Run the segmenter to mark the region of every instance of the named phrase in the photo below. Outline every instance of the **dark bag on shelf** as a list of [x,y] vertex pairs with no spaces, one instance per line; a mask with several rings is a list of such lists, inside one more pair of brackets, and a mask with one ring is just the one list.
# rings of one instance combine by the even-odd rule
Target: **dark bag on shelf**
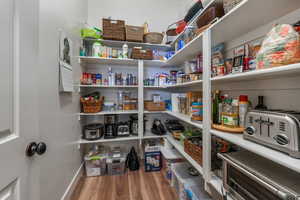
[[198,19],[196,23],[197,23],[198,28],[200,28],[207,25],[211,23],[217,18],[222,18],[220,17],[224,16],[224,11],[223,4],[218,3],[213,6],[209,8],[205,11],[203,13]]
[[184,20],[187,24],[191,19],[193,19],[196,14],[201,10],[203,9],[202,3],[201,0],[198,0],[189,10],[185,16],[184,19]]
[[133,146],[127,156],[126,160],[126,164],[127,168],[129,168],[130,171],[135,171],[139,170],[140,165],[139,162],[138,156],[136,152],[134,147]]

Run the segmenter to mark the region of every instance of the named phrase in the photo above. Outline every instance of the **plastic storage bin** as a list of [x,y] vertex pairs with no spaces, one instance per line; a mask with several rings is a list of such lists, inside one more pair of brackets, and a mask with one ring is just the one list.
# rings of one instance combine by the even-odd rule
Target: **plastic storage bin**
[[84,157],[86,173],[87,176],[102,176],[106,174],[106,162],[107,156],[104,154],[100,154],[96,155],[92,155],[92,156],[87,155]]
[[182,156],[174,149],[171,148],[173,147],[162,147],[161,149],[162,157],[163,171],[165,175],[166,180],[171,184],[172,178],[172,168],[173,164],[177,163],[184,162],[184,160]]
[[121,175],[125,173],[125,164],[126,158],[124,154],[122,153],[120,149],[114,149],[110,154],[107,160],[107,169],[108,175]]
[[[202,200],[206,200],[210,199],[206,192],[204,190],[204,181],[202,177],[200,176],[193,176],[188,173],[188,168],[192,166],[191,165],[185,162],[183,163],[177,163],[173,164],[172,169],[173,176],[172,180],[172,184],[177,192],[179,200],[188,200],[192,199],[193,200],[197,200],[197,198]],[[194,189],[197,188],[197,190]]]

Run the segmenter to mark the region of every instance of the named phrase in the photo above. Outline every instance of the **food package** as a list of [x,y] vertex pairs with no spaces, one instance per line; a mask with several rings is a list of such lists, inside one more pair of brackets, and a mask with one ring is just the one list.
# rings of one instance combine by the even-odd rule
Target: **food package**
[[291,25],[287,24],[281,24],[275,26],[267,35],[265,39],[262,44],[262,46],[257,55],[257,69],[260,69],[272,67],[284,65],[300,62],[300,38],[299,33],[297,33]]

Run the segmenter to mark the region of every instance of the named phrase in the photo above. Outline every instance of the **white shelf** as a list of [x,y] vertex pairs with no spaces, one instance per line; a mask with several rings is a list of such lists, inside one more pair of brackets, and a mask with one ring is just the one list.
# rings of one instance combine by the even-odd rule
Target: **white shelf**
[[134,140],[139,140],[139,137],[135,136],[130,136],[128,137],[119,137],[111,139],[107,139],[91,140],[86,140],[82,139],[78,141],[80,142],[77,143],[81,144],[85,144],[98,143],[113,142],[129,141]]
[[139,112],[136,110],[130,110],[128,111],[104,111],[96,113],[79,113],[80,116],[95,116],[102,115],[117,114],[136,114]]
[[122,48],[122,47],[125,43],[127,44],[129,48],[138,47],[143,47],[145,48],[167,50],[171,48],[171,46],[169,45],[162,44],[158,44],[142,43],[136,42],[120,41],[112,40],[96,39],[86,38],[82,40],[84,40],[89,41],[87,40],[94,41],[98,41],[103,43],[103,45],[111,47],[115,47]]
[[202,32],[200,35],[199,35],[187,44],[181,49],[175,53],[172,57],[168,59],[166,63],[169,65],[180,65],[184,63],[184,61],[186,61],[193,58],[201,52],[202,52],[203,34]]
[[202,123],[194,122],[192,121],[190,116],[183,114],[175,112],[170,111],[166,111],[167,114],[185,122],[198,128],[202,129],[203,127]]
[[138,86],[136,85],[112,85],[114,86],[110,85],[75,85],[75,87],[88,88],[138,88]]
[[[198,86],[202,85],[203,81],[201,80],[196,80],[198,81],[193,81],[189,82],[181,83],[174,85],[167,86],[167,88],[174,88],[187,87],[196,85],[200,85]],[[202,91],[202,88],[201,89]]]
[[[80,62],[90,64],[98,64],[117,65],[121,65],[134,66],[138,66],[138,61],[140,60],[134,59],[128,59],[110,58],[106,58],[87,56],[79,56],[80,60]],[[164,62],[166,61],[156,60],[143,60],[145,66],[154,67],[161,67],[168,66],[168,63]]]
[[255,29],[261,26],[271,22],[299,8],[300,6],[300,0],[263,0],[263,4],[261,0],[244,0],[229,12],[217,22],[212,26],[212,38],[215,45],[225,41],[229,41],[234,39]]
[[158,60],[143,60],[145,68],[146,67],[171,67],[166,61]]
[[217,77],[211,78],[212,83],[226,82],[243,81],[252,80],[269,79],[279,77],[285,77],[296,76],[300,74],[300,63],[295,63],[297,64],[292,64],[284,66],[276,67],[269,68],[265,69],[256,70],[248,72],[242,72],[244,73],[226,75],[221,77]]
[[167,111],[150,111],[144,110],[144,114],[160,114],[167,113]]
[[166,136],[167,135],[163,135],[159,136],[161,135],[156,135],[151,132],[150,130],[146,130],[145,135],[144,133],[143,139],[150,139],[161,138],[165,138]]
[[168,87],[164,86],[144,86],[144,88],[153,89],[165,89]]
[[79,57],[81,62],[89,64],[103,64],[120,65],[136,65],[137,67],[138,61],[139,60],[131,59],[127,59],[109,58],[92,57],[90,56],[81,56]]
[[[204,12],[205,11],[215,3],[217,2],[218,3],[222,3],[221,0],[211,0],[205,8],[196,14],[193,18],[188,24],[186,27],[191,26],[196,23],[197,20]],[[186,29],[185,30],[181,32],[181,33],[177,35],[175,39],[172,41],[171,46],[174,46],[175,42],[182,36],[183,36],[184,33]]]
[[215,130],[212,129],[211,132],[212,134],[221,138],[227,141],[237,145],[245,149],[275,162],[286,167],[296,171],[300,173],[300,159],[296,159],[289,156],[288,155],[264,146],[244,139],[242,134],[235,134],[223,132]]
[[[187,87],[197,85],[202,85],[203,81],[202,80],[198,80],[196,81],[192,81],[183,83],[179,83],[174,85],[158,86],[144,86],[144,88],[155,89],[161,89],[174,88]],[[202,91],[202,88],[201,89]]]
[[196,168],[198,172],[199,171],[200,174],[203,174],[203,170],[201,165],[200,165],[190,156],[184,151],[184,148],[179,141],[175,140],[171,135],[168,135],[166,138],[183,157],[195,168]]

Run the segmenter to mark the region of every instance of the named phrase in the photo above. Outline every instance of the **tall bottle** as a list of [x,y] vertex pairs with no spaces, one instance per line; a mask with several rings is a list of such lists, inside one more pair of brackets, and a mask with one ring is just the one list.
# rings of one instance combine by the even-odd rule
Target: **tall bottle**
[[240,95],[239,100],[239,126],[241,127],[245,127],[245,123],[246,115],[248,111],[248,96],[244,95]]
[[264,96],[258,96],[258,103],[256,107],[254,108],[257,110],[267,110],[267,106],[265,105],[264,104]]
[[122,54],[124,59],[127,59],[128,57],[128,47],[127,43],[125,43],[122,48]]
[[220,91],[218,90],[216,90],[213,96],[213,109],[212,107],[213,113],[213,122],[214,124],[218,124],[219,122],[219,104],[221,101],[220,95]]

